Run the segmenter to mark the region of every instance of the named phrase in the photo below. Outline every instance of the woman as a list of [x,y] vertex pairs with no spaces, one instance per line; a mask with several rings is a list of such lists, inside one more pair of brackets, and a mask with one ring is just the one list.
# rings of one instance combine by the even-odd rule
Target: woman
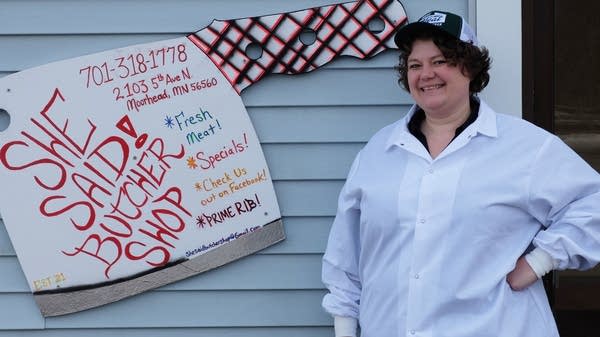
[[461,17],[451,13],[435,11],[402,28],[394,39],[400,48],[399,81],[417,102],[403,119],[380,130],[357,155],[339,198],[338,209],[323,260],[323,280],[330,292],[323,299],[323,307],[334,316],[336,336],[356,336],[357,321],[364,337],[426,336],[431,337],[550,337],[559,335],[540,278],[552,269],[589,269],[600,261],[600,175],[556,137],[520,119],[496,113],[476,95],[487,85],[490,62],[487,49],[480,47],[473,31]]

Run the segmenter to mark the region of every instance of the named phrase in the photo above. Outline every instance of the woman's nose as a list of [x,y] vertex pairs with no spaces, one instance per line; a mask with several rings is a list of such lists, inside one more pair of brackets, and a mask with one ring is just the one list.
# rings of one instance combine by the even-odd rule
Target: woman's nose
[[435,74],[434,70],[431,66],[427,65],[423,65],[422,67],[421,76],[423,78],[431,78],[435,76]]

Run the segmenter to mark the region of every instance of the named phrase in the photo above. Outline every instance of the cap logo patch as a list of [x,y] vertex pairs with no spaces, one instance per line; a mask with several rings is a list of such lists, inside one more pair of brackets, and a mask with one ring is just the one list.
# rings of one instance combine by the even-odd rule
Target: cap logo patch
[[421,22],[428,23],[433,25],[440,26],[444,24],[446,20],[446,14],[442,13],[432,13],[428,15],[423,17],[418,21]]

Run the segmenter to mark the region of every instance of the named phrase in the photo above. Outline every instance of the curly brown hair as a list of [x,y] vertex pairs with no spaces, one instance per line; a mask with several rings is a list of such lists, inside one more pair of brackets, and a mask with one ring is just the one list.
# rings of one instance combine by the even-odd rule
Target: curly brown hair
[[410,92],[408,84],[407,71],[407,61],[408,57],[412,51],[412,45],[415,40],[431,40],[440,50],[450,64],[460,66],[463,73],[471,78],[469,89],[471,94],[479,93],[486,87],[489,81],[489,70],[491,65],[491,61],[488,50],[484,47],[480,48],[471,44],[464,42],[436,29],[426,29],[413,34],[403,45],[399,46],[400,54],[399,63],[396,69],[399,75],[398,83],[406,90]]

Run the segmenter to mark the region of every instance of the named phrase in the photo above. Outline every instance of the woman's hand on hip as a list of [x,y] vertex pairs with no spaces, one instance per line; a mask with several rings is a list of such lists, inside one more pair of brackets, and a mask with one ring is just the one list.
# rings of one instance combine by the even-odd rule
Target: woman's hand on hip
[[512,289],[516,291],[524,290],[526,288],[537,281],[538,277],[522,255],[518,260],[515,267],[507,276],[507,281]]

